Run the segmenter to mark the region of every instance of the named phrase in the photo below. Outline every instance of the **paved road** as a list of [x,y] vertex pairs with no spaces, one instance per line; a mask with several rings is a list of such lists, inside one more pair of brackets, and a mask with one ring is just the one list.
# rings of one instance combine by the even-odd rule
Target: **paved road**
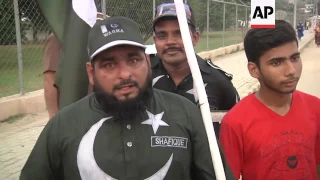
[[303,51],[302,55],[303,65],[303,70],[302,75],[297,88],[302,91],[311,94],[320,98],[320,47],[318,47],[313,43],[312,43]]
[[[41,113],[29,115],[12,123],[0,123],[0,180],[14,180],[18,179],[20,171],[24,164],[38,136],[47,122],[48,118],[46,111]],[[298,89],[320,97],[320,86],[318,82],[320,78],[320,48],[315,47],[313,44],[303,51],[302,55],[304,68],[302,77],[299,84]],[[235,76],[234,83],[238,91],[244,92],[251,84],[257,82],[251,78],[246,69],[246,60],[242,51],[222,58],[219,58],[214,62],[219,65]]]

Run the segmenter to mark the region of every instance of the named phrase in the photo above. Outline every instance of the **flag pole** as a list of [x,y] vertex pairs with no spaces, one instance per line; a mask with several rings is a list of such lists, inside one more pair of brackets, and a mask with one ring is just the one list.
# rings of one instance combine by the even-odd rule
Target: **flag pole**
[[212,122],[212,119],[208,101],[207,96],[203,82],[203,80],[199,68],[191,39],[190,34],[189,28],[187,23],[186,14],[183,2],[183,0],[174,0],[175,5],[182,38],[188,61],[192,75],[193,79],[194,86],[198,95],[200,108],[208,139],[213,165],[217,180],[226,180],[226,178],[221,158],[219,148],[217,143],[215,134]]

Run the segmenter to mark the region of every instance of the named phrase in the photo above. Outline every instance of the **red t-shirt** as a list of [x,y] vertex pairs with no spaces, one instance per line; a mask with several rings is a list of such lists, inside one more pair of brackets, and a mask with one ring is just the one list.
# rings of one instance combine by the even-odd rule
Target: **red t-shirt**
[[279,115],[264,105],[252,94],[248,96],[241,101],[232,109],[228,112],[222,121],[220,133],[220,142],[223,148],[227,160],[234,174],[238,178],[241,173],[243,180],[317,180],[317,175],[316,164],[320,164],[320,99],[316,97],[297,91],[296,90],[293,94],[292,105],[288,113],[284,116]]

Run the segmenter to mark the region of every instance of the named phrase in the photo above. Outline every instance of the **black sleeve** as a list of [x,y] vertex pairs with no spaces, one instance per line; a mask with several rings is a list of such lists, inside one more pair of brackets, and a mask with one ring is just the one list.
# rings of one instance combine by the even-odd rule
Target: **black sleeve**
[[233,85],[231,81],[229,81],[227,82],[221,83],[220,90],[222,93],[222,97],[220,102],[221,110],[230,110],[240,99],[239,95],[236,89]]
[[59,145],[58,141],[59,135],[58,127],[59,123],[59,119],[58,114],[49,121],[41,133],[32,151],[28,158],[26,163],[23,168],[20,175],[20,180],[64,180],[60,170],[62,169],[61,163],[61,159],[59,151]]
[[[192,123],[192,134],[191,138],[192,142],[192,160],[191,175],[193,180],[212,180],[216,179],[212,161],[207,135],[204,124],[203,122],[201,113],[198,108],[194,107],[195,108],[192,107],[188,108],[188,109],[191,125]],[[219,149],[220,149],[225,170],[227,180],[233,180],[235,179],[229,167],[226,163],[223,153],[221,150],[219,143]]]

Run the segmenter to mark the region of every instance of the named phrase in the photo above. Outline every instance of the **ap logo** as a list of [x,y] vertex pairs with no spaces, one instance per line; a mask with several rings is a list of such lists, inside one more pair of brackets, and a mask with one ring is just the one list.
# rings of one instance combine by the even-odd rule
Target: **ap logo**
[[275,26],[275,0],[251,0],[251,28],[274,28]]

